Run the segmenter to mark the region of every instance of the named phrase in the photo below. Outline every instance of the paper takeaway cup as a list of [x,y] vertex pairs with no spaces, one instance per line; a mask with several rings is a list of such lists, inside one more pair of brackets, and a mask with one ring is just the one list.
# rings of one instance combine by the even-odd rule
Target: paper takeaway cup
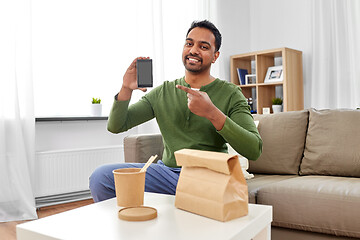
[[145,182],[145,172],[138,172],[142,169],[138,168],[126,168],[120,169],[113,170],[115,185],[117,204],[118,206],[127,207],[132,207],[139,206],[143,205],[144,196]]

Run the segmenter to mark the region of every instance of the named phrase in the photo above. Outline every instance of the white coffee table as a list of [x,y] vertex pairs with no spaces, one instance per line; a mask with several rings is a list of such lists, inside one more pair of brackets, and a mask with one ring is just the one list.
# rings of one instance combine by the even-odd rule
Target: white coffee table
[[22,224],[17,225],[17,240],[67,239],[105,239],[109,240],[114,239],[124,239],[128,240],[135,239],[157,240],[162,239],[170,240],[179,239],[204,239],[208,240],[213,239],[239,239],[243,240],[252,239],[263,239],[270,240],[270,236],[272,216],[272,207],[270,206],[249,204],[249,215],[226,222],[221,222],[194,214],[175,208],[174,203],[175,197],[171,195],[167,195],[150,193],[145,193],[144,205],[156,208],[158,212],[158,217],[150,221],[138,222],[130,222],[119,219],[117,214],[120,207],[117,206],[115,198],[89,205],[65,212]]

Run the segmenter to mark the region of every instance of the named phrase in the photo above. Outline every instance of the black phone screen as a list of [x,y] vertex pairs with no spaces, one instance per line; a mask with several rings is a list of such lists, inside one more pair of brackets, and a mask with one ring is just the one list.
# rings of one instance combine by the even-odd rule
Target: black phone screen
[[152,64],[152,59],[138,59],[136,65],[137,63],[137,79],[138,87],[153,87],[153,83]]

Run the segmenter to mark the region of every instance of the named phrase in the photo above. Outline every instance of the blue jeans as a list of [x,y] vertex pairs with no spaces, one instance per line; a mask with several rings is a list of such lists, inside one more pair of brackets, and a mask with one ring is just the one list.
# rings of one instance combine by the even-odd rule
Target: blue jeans
[[[114,177],[112,171],[116,169],[125,168],[142,168],[144,165],[144,163],[120,163],[118,164],[110,164],[101,166],[96,169],[92,174],[89,179],[89,185],[91,192],[91,194],[95,202],[102,201],[116,196],[115,191],[114,181]],[[151,164],[146,172],[145,179],[145,191],[150,192],[168,194],[176,195],[175,194],[178,180],[181,168],[172,168],[168,167],[160,160],[155,164]]]

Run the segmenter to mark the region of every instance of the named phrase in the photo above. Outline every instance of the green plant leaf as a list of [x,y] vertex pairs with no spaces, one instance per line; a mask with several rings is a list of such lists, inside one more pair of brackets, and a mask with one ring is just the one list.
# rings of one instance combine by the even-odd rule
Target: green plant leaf
[[100,104],[101,103],[101,99],[99,98],[92,98],[92,104]]
[[272,104],[275,105],[282,105],[283,101],[281,98],[273,98],[272,100]]

